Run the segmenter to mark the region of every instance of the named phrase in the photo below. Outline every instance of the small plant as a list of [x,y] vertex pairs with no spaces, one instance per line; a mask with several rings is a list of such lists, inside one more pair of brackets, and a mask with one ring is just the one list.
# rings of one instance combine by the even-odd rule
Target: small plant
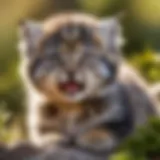
[[[2,109],[0,111],[0,142],[9,143],[15,142],[21,138],[19,137],[22,137],[21,133],[22,135],[22,133],[19,126],[20,126],[19,123],[18,123],[11,119],[11,117],[12,117],[10,113]],[[9,123],[8,125],[9,121],[13,121],[10,124]]]
[[158,82],[160,79],[160,57],[159,59],[158,54],[151,50],[147,50],[143,52],[138,54],[133,54],[129,57],[128,58],[129,62],[140,71],[143,77],[147,80],[152,83]]
[[151,119],[150,122],[143,127],[139,128],[130,138],[129,137],[123,145],[122,143],[122,146],[119,153],[118,153],[111,157],[111,160],[160,160],[160,119],[158,118],[153,118],[155,119]]

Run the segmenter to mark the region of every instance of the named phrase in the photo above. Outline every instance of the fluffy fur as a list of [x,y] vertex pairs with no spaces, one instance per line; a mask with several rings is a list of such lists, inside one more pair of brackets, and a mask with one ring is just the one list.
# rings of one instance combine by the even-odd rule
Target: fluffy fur
[[[149,117],[156,114],[155,107],[155,100],[149,95],[142,79],[122,60],[120,47],[123,41],[121,34],[121,28],[117,18],[110,18],[103,20],[99,20],[92,16],[74,13],[55,16],[40,24],[33,22],[26,22],[22,24],[20,32],[21,36],[20,47],[22,60],[21,61],[21,74],[23,78],[26,89],[28,108],[28,123],[31,140],[36,144],[44,146],[45,143],[52,142],[56,143],[60,141],[66,141],[67,134],[76,139],[77,144],[87,149],[91,149],[101,151],[114,148],[121,140],[127,136],[138,126],[145,123]],[[48,109],[48,105],[59,109],[48,110],[51,116],[41,116],[45,113],[42,108]],[[95,143],[85,137],[89,137],[87,131],[96,132],[94,139],[96,139]],[[42,124],[42,130],[53,130],[48,134],[42,134],[39,129]],[[84,115],[88,114],[85,120]],[[103,140],[105,144],[101,146]]]

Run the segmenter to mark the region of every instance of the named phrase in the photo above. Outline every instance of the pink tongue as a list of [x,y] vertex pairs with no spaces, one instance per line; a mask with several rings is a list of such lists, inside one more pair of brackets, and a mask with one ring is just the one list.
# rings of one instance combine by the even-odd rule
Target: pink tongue
[[69,83],[65,85],[66,90],[71,93],[73,93],[79,90],[79,86],[77,84],[73,83]]

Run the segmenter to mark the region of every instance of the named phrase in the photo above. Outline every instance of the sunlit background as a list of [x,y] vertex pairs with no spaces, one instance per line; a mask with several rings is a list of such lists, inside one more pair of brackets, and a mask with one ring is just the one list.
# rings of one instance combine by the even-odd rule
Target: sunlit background
[[[18,22],[22,19],[33,19],[40,20],[53,13],[62,12],[69,10],[79,11],[81,12],[92,13],[100,17],[104,17],[114,15],[121,12],[125,12],[126,15],[122,22],[124,33],[126,40],[126,44],[123,49],[124,50],[124,54],[130,63],[138,69],[147,81],[151,84],[156,83],[160,81],[160,0],[0,0],[0,141],[9,142],[25,135],[18,130],[23,127],[23,121],[18,119],[23,119],[24,109],[24,94],[17,70],[17,67],[19,62],[19,58],[17,50],[17,30]],[[159,148],[160,146],[160,139],[159,141]]]

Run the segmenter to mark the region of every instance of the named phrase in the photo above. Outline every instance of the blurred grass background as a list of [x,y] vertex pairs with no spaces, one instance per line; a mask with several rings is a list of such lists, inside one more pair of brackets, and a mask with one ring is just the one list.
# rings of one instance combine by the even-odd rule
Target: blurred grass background
[[[69,10],[79,11],[81,12],[92,13],[100,17],[110,16],[118,13],[122,11],[126,11],[126,16],[122,23],[124,30],[124,34],[127,40],[124,48],[124,53],[129,62],[139,70],[147,81],[152,84],[160,82],[160,0],[33,0],[0,0],[0,141],[5,142],[10,142],[20,137],[21,137],[19,128],[23,126],[23,121],[19,121],[19,119],[23,119],[24,111],[24,94],[19,76],[17,71],[17,67],[19,62],[19,58],[17,50],[17,28],[19,20],[24,19],[35,19],[40,20],[53,13],[62,12]],[[124,157],[123,153],[120,157]]]

